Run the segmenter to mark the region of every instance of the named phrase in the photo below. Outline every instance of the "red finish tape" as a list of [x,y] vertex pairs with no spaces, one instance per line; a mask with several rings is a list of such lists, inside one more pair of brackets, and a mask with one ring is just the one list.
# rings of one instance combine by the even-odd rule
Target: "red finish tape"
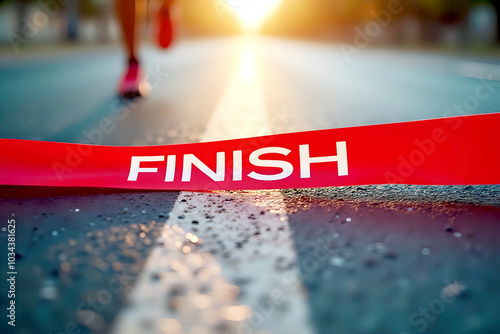
[[104,146],[9,139],[0,139],[0,149],[2,156],[0,167],[0,184],[7,185],[120,188],[141,189],[188,190],[225,190],[301,188],[395,183],[403,184],[436,185],[500,184],[500,113],[454,117],[420,121],[294,133],[223,141],[161,146],[131,147]]

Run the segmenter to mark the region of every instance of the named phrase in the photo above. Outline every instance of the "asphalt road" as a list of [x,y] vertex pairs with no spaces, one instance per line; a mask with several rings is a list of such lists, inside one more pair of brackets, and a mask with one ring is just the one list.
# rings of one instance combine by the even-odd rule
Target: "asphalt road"
[[[17,224],[17,324],[15,329],[0,321],[1,332],[16,333],[492,333],[500,331],[499,309],[500,186],[425,187],[387,185],[256,192],[207,193],[122,191],[95,189],[0,188],[1,227],[13,216]],[[150,145],[194,142],[264,134],[394,122],[500,111],[500,69],[493,61],[386,49],[366,49],[348,59],[338,45],[273,38],[229,38],[184,40],[165,53],[146,47],[142,56],[154,91],[149,98],[131,102],[115,98],[116,82],[123,68],[121,51],[113,47],[49,53],[45,55],[4,58],[0,64],[0,137],[75,142],[85,140],[104,145]],[[478,91],[492,93],[476,105],[467,104]],[[1,258],[6,259],[6,231],[0,237]],[[111,122],[112,130],[104,132],[99,129],[103,118]],[[2,310],[8,301],[2,291]],[[6,281],[6,270],[1,270],[0,279]]]

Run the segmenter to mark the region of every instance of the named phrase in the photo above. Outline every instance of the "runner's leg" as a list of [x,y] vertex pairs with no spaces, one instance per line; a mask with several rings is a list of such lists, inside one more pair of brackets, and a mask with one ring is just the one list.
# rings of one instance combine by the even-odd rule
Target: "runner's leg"
[[160,47],[165,49],[169,47],[173,40],[173,29],[171,19],[171,15],[170,11],[172,0],[159,0],[157,6],[158,4],[158,9],[155,15],[156,20],[155,35],[155,40]]
[[119,85],[119,95],[128,98],[132,98],[149,95],[151,87],[146,80],[143,72],[138,60],[138,48],[140,35],[147,8],[147,4],[146,0],[115,0],[116,11],[119,18],[122,30],[123,40],[128,59],[128,67],[126,72]]
[[122,32],[122,36],[128,57],[137,59],[138,40],[146,14],[147,4],[146,0],[115,0],[116,12],[120,22]]

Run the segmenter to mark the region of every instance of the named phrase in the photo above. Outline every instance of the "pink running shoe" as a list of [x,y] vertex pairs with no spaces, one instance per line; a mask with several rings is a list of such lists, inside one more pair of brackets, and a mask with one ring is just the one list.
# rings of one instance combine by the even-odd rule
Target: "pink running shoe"
[[173,39],[173,29],[170,15],[169,6],[167,5],[162,5],[159,9],[156,14],[156,27],[155,31],[156,37],[155,39],[160,47],[165,49],[169,47],[172,43]]
[[139,97],[144,97],[150,94],[151,90],[151,85],[147,81],[145,77],[141,67],[136,59],[132,58],[129,62],[127,71],[125,75],[122,79],[119,86],[119,95],[124,98],[133,99]]

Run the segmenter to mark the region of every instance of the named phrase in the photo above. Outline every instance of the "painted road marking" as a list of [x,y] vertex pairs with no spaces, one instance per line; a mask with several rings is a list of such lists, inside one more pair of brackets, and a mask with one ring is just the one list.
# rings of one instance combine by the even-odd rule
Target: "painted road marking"
[[[300,277],[294,244],[289,230],[287,213],[281,192],[271,191],[204,193],[181,192],[170,215],[157,246],[152,252],[129,297],[129,305],[120,312],[113,327],[113,333],[255,333],[294,332],[306,334],[313,332],[310,326],[306,296]],[[263,135],[269,133],[267,114],[256,77],[255,47],[247,42],[242,48],[241,64],[230,81],[218,104],[203,136],[203,141],[207,141]]]

